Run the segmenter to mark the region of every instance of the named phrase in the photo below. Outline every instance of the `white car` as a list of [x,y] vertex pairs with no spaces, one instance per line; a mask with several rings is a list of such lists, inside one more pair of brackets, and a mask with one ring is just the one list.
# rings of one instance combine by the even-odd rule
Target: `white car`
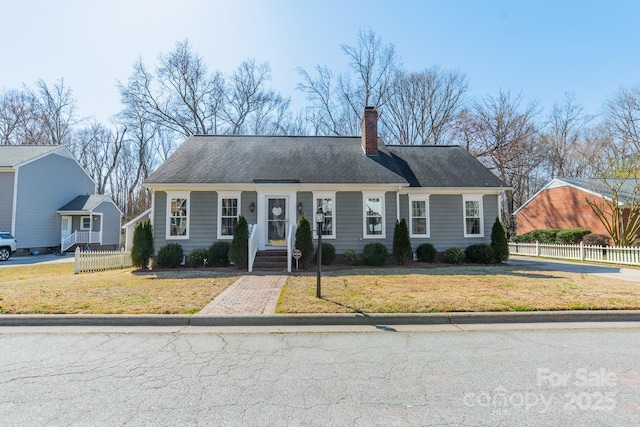
[[9,233],[0,231],[0,261],[5,261],[9,259],[11,255],[15,253],[17,249],[17,240]]

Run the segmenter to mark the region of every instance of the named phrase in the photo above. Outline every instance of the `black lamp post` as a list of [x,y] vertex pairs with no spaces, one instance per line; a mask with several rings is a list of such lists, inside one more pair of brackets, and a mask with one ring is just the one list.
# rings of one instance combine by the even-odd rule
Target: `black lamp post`
[[315,220],[317,225],[318,241],[317,258],[317,274],[316,297],[321,299],[321,271],[322,249],[322,231],[324,223],[324,213],[321,205],[316,212],[315,216]]

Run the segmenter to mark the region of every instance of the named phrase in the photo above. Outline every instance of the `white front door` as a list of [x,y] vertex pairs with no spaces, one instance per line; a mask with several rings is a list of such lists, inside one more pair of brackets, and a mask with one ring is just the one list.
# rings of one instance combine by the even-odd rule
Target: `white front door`
[[72,217],[70,216],[62,216],[61,219],[61,244],[64,240],[64,239],[71,235],[72,229]]
[[267,197],[267,246],[286,246],[287,231],[288,225],[288,197],[284,196]]

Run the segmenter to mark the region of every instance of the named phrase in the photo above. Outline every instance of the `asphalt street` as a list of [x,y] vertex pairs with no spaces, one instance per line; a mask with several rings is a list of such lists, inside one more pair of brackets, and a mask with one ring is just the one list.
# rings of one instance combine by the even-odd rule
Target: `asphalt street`
[[476,325],[467,329],[442,324],[413,331],[391,326],[349,331],[323,327],[313,331],[290,333],[249,329],[253,332],[221,328],[117,328],[109,329],[55,328],[1,328],[0,333],[0,417],[3,425],[19,426],[98,425],[323,425],[491,425],[567,426],[580,425],[640,425],[640,329],[636,326],[570,329],[559,328],[505,329]]

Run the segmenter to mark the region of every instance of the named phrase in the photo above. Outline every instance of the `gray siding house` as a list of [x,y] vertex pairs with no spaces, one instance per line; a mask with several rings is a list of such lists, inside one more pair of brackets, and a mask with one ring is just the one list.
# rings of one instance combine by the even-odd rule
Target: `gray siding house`
[[53,251],[61,247],[66,250],[78,245],[90,245],[94,248],[115,248],[119,245],[121,212],[109,197],[95,195],[96,184],[65,146],[22,146],[0,146],[0,230],[10,232],[18,241],[17,255],[29,254],[37,250],[43,253]]
[[315,237],[314,213],[321,206],[325,214],[323,240],[334,245],[339,255],[351,249],[361,253],[365,245],[372,242],[382,242],[391,252],[395,222],[404,217],[409,228],[413,250],[423,243],[432,243],[439,252],[455,246],[464,248],[472,244],[489,243],[492,225],[499,213],[499,195],[508,187],[460,146],[412,146],[384,145],[378,141],[376,109],[367,107],[362,120],[362,137],[258,136],[219,136],[199,135],[190,137],[142,184],[153,191],[151,216],[156,250],[170,242],[180,243],[186,253],[195,248],[205,248],[219,240],[231,240],[238,214],[243,213],[249,223],[255,250],[292,249],[297,221],[303,214],[313,223]]

